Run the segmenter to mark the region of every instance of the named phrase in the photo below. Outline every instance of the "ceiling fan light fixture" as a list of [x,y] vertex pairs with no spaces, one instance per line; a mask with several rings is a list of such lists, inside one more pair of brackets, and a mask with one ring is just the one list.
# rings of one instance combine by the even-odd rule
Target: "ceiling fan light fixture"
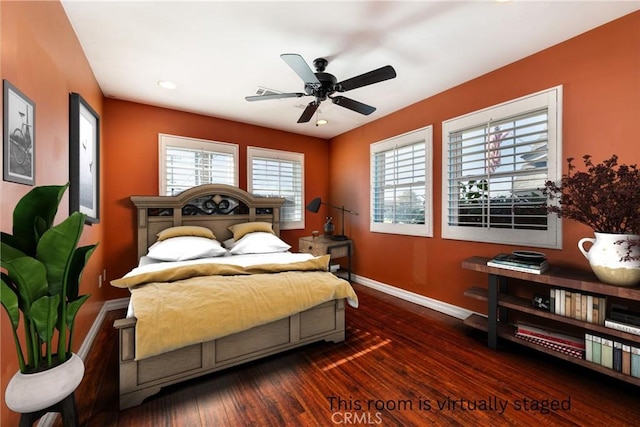
[[157,82],[158,86],[159,86],[165,89],[172,90],[173,90],[177,88],[177,85],[174,83],[170,81],[165,80],[161,80]]

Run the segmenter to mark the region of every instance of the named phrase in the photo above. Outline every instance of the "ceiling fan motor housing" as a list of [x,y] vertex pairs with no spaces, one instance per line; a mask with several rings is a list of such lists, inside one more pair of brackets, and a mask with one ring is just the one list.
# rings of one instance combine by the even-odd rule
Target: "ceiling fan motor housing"
[[305,90],[307,94],[315,96],[318,100],[322,101],[327,99],[327,96],[333,94],[336,90],[335,86],[337,82],[336,77],[329,73],[321,72],[317,72],[313,74],[315,74],[319,82],[320,82],[320,86],[311,84],[305,84]]

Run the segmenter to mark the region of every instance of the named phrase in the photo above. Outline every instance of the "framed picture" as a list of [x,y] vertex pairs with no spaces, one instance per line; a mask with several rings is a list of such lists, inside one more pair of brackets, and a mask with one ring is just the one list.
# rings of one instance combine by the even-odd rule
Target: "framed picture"
[[34,186],[35,182],[35,104],[25,95],[8,81],[3,80],[3,166],[3,180]]
[[90,224],[99,222],[99,203],[100,149],[99,139],[100,131],[100,120],[98,115],[78,93],[71,93],[70,98],[70,187],[70,212],[78,211],[87,215],[86,222]]

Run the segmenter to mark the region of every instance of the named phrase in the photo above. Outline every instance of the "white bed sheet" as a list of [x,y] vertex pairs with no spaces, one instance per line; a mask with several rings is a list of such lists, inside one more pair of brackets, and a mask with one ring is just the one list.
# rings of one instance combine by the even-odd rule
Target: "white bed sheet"
[[[313,258],[313,254],[303,253],[280,252],[278,253],[231,255],[219,257],[197,259],[193,260],[174,262],[165,262],[153,259],[146,256],[140,258],[139,265],[124,276],[125,277],[133,276],[138,274],[162,270],[175,267],[204,263],[211,263],[237,265],[244,267],[263,264],[284,264],[305,261]],[[127,317],[134,317],[135,315],[133,306],[130,299],[128,306],[127,313]]]

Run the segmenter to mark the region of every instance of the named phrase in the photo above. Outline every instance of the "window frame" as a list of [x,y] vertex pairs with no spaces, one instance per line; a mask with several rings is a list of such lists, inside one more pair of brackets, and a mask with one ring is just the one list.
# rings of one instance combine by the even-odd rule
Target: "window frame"
[[442,238],[466,241],[562,249],[562,220],[554,215],[547,215],[547,230],[535,230],[461,226],[449,224],[449,205],[455,201],[449,197],[450,174],[454,173],[449,170],[450,160],[449,156],[450,134],[491,122],[498,122],[507,118],[521,115],[547,107],[547,179],[556,182],[561,178],[562,168],[562,85],[554,87],[531,94],[451,119],[442,122]]
[[232,154],[234,161],[234,181],[233,185],[237,187],[239,183],[239,147],[237,144],[194,138],[160,133],[158,137],[159,169],[159,195],[167,195],[167,172],[166,168],[167,158],[167,147],[172,147],[228,154]]
[[[433,182],[432,178],[433,160],[433,124],[383,140],[370,144],[370,215],[369,228],[371,232],[422,237],[433,237]],[[424,179],[425,217],[424,224],[414,224],[386,223],[374,222],[375,200],[374,193],[376,189],[374,185],[375,159],[376,154],[389,151],[393,149],[415,144],[424,141],[425,147],[425,163],[424,167],[425,173]]]
[[296,162],[300,164],[300,206],[299,206],[301,217],[300,221],[284,221],[281,213],[280,224],[280,230],[305,229],[305,207],[304,203],[305,197],[305,157],[304,153],[250,146],[247,148],[247,184],[248,192],[254,194],[253,183],[253,160],[255,157],[273,160],[279,160],[292,162]]

